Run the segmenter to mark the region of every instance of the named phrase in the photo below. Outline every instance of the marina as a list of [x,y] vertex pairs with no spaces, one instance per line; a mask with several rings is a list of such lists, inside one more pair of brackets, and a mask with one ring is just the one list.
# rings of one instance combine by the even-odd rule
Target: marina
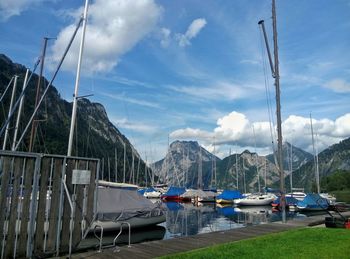
[[[216,20],[210,9],[192,21],[180,14],[179,6],[154,1],[84,0],[84,6],[70,6],[71,21],[52,21],[51,28],[56,27],[57,38],[44,37],[42,53],[31,70],[0,53],[0,101],[3,111],[0,117],[0,246],[0,258],[152,258],[301,228],[318,227],[350,229],[350,201],[338,197],[346,197],[350,192],[349,128],[350,114],[325,113],[316,119],[301,117],[312,108],[322,111],[308,99],[298,100],[297,95],[322,100],[314,93],[299,92],[298,86],[305,86],[307,80],[292,79],[301,72],[290,72],[297,62],[290,62],[298,52],[282,54],[283,65],[288,73],[282,72],[285,95],[281,100],[279,48],[287,49],[298,41],[283,38],[282,44],[278,48],[276,0],[271,0],[272,16],[266,13],[266,2],[259,9],[253,4],[239,4],[224,1],[228,8],[227,19],[236,10],[249,15],[235,21]],[[338,94],[340,80],[326,77],[314,83],[328,99],[332,88]],[[63,89],[58,90],[52,85],[59,73],[56,83],[62,87],[68,84],[72,67],[76,67],[73,102],[67,101]],[[288,4],[282,2],[281,36],[292,35],[285,14]],[[47,47],[51,56],[47,59],[53,76],[48,81],[43,74]],[[259,26],[262,60],[256,54],[258,36],[251,33]],[[224,56],[229,56],[230,64],[227,60],[219,66],[213,66],[213,60],[220,62]],[[272,21],[272,27],[266,30],[263,17]],[[264,77],[256,73],[256,65],[263,66]],[[239,44],[232,39],[238,40],[246,34],[252,35]],[[57,3],[59,14],[65,13],[62,3]],[[273,80],[274,99],[269,88],[271,76]],[[225,39],[228,30],[236,27],[243,31],[233,29],[230,37]],[[261,104],[266,97],[268,116]],[[218,15],[227,9],[217,4]],[[342,88],[350,88],[346,81],[341,81]],[[247,47],[249,55],[237,55],[243,51]],[[194,0],[192,10],[199,16]],[[132,104],[132,113],[124,102]],[[300,110],[294,102],[305,105]],[[34,74],[40,64],[40,75]],[[243,20],[251,21],[241,27]],[[21,91],[16,84],[24,84]],[[299,78],[313,77],[305,74]],[[208,68],[203,62],[207,57]],[[335,95],[334,102],[341,99]],[[271,110],[274,103],[277,111]]]
[[[283,219],[280,211],[273,211],[272,206],[252,206],[236,207],[232,205],[224,206],[213,203],[207,203],[197,206],[191,203],[163,202],[161,206],[166,216],[166,221],[155,226],[133,230],[131,236],[131,244],[146,242],[152,240],[161,240],[176,239],[180,237],[193,237],[199,235],[220,231],[225,231],[255,226],[279,222]],[[328,215],[325,211],[311,212],[287,212],[287,220],[298,222],[309,222],[311,218],[316,216],[322,218]],[[93,235],[89,235],[80,245],[78,249],[94,249],[99,245],[99,241]],[[105,234],[103,245],[105,246],[112,245],[117,232],[110,232]],[[119,246],[124,246],[128,244],[128,231],[124,230],[122,234],[118,239],[116,244]]]
[[[106,249],[100,252],[96,251],[84,252],[72,255],[72,258],[109,258],[113,256],[120,258],[152,258],[169,254],[177,253],[224,243],[238,241],[268,234],[287,231],[292,229],[319,226],[324,227],[324,215],[313,215],[302,219],[295,218],[287,220],[287,223],[281,223],[281,221],[262,224],[257,225],[212,232],[191,236],[181,236],[174,238],[163,240],[159,240],[136,244],[131,245],[131,247],[126,246],[122,246]],[[345,212],[343,216],[350,216],[350,212]]]

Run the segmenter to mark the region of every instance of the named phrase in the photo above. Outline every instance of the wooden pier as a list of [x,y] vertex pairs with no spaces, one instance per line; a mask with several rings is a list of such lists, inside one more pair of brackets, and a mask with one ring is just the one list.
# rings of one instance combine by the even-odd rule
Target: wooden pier
[[[321,224],[324,222],[325,215],[320,215],[306,218],[290,220],[285,224],[280,222],[263,224],[234,229],[227,230],[195,235],[195,236],[180,237],[166,240],[162,240],[147,242],[139,244],[133,244],[129,247],[125,246],[105,249],[100,252],[96,251],[91,251],[72,255],[72,258],[120,258],[131,259],[135,258],[142,259],[153,258],[170,254],[188,251],[224,243],[237,241],[247,239],[272,233],[276,233],[298,228],[308,227]],[[350,213],[345,213],[345,215],[350,215]]]

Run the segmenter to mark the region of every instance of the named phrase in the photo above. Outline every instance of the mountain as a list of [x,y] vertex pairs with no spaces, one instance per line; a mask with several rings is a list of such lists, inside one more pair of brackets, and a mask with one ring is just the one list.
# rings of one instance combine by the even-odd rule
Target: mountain
[[165,158],[153,164],[152,169],[161,181],[173,186],[184,186],[188,188],[195,188],[199,187],[206,188],[210,187],[214,176],[214,164],[220,162],[219,158],[212,154],[202,147],[195,141],[175,141],[170,145]]
[[[290,143],[286,142],[282,144],[283,160],[283,169],[289,173],[291,169],[293,170],[297,170],[298,169],[309,161],[313,159],[313,155],[301,149],[291,145]],[[274,154],[270,154],[265,157],[269,160],[269,161],[275,164],[275,161]],[[290,161],[291,162],[292,160],[292,169]],[[291,155],[292,155],[292,159],[291,160]]]
[[244,193],[249,192],[258,192],[260,187],[260,191],[263,191],[263,187],[270,186],[279,179],[278,171],[276,166],[264,156],[260,156],[247,150],[246,150],[240,154],[234,154],[227,157],[222,160],[219,166],[218,171],[218,187],[225,189],[227,188],[232,189],[237,189]]
[[[123,181],[142,184],[146,183],[145,171],[150,170],[145,164],[138,153],[129,141],[109,120],[103,105],[91,102],[85,98],[81,98],[78,102],[76,127],[72,156],[100,158],[101,160],[102,170],[104,179],[114,181],[116,177],[118,182]],[[56,88],[51,86],[39,110],[36,123],[37,127],[33,148],[33,152],[65,155],[67,153],[69,132],[72,108],[72,103],[66,101],[61,98]],[[3,94],[13,75],[18,75],[16,94],[16,100],[22,88],[26,68],[22,65],[14,63],[4,55],[0,53],[0,92],[4,97],[1,103],[2,111],[0,114],[1,128],[2,128],[8,113],[12,89],[12,84],[6,94]],[[34,74],[29,83],[25,94],[23,114],[20,123],[18,136],[21,136],[34,110],[35,103],[36,87],[39,76]],[[17,151],[28,151],[30,139],[31,126],[28,131],[25,136]],[[12,139],[17,111],[10,122],[9,135]],[[11,139],[7,144],[6,149],[10,149]],[[48,81],[44,78],[43,85],[48,85]],[[4,140],[4,133],[0,138],[2,144]],[[40,97],[43,92],[43,86],[40,91]],[[147,173],[149,182],[151,177]],[[124,164],[124,153],[126,154]]]
[[[350,138],[348,138],[336,144],[335,144],[324,150],[318,154],[319,167],[319,171],[320,179],[323,177],[328,176],[338,171],[350,171]],[[316,191],[315,163],[313,159],[302,166],[297,170],[293,171],[293,186],[298,187],[304,187],[306,191]]]
[[[274,162],[273,155],[261,156],[246,150],[240,154],[233,154],[221,160],[203,148],[195,141],[175,141],[170,146],[165,158],[152,165],[153,170],[158,177],[164,182],[170,185],[192,187],[196,188],[202,184],[197,184],[203,182],[204,189],[211,186],[223,189],[238,189],[242,192],[258,192],[260,187],[260,191],[263,191],[263,187],[279,187],[279,175],[278,170]],[[300,149],[293,146],[292,148],[293,168],[298,168],[312,158],[312,155]],[[288,156],[286,155],[292,146],[287,142],[283,147],[283,151],[285,155],[285,172],[289,175],[290,150]],[[202,179],[198,183],[198,178]],[[216,183],[214,181],[216,174]],[[202,170],[200,168],[201,164]]]

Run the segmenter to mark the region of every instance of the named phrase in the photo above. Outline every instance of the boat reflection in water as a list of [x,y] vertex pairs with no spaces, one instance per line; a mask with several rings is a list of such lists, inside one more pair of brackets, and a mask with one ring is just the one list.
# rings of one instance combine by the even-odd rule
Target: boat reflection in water
[[[232,205],[222,205],[214,203],[207,203],[196,206],[191,203],[166,202],[162,204],[166,212],[166,222],[159,224],[167,229],[164,238],[164,239],[168,239],[181,236],[187,236],[217,231],[220,231],[267,223],[282,220],[282,216],[280,212],[272,211],[272,206],[252,206],[236,207]],[[288,220],[296,218],[304,218],[308,216],[297,212],[288,212],[286,216]]]
[[[148,228],[132,230],[131,237],[131,243],[145,242],[153,240],[169,239],[184,236],[188,236],[217,231],[220,231],[267,223],[277,221],[281,221],[282,217],[280,211],[272,211],[272,206],[250,206],[236,207],[232,205],[222,205],[214,203],[199,203],[195,205],[191,203],[182,203],[170,201],[171,202],[164,202],[160,205],[166,216],[166,221],[158,225]],[[287,220],[294,219],[302,219],[310,215],[304,213],[287,211]],[[104,239],[104,245],[112,243],[117,232],[111,232]],[[125,229],[122,236],[118,240],[117,244],[119,245],[127,243],[127,232]],[[95,246],[97,241],[94,238]],[[92,241],[90,239],[90,247]]]
[[244,227],[248,225],[254,225],[269,222],[269,218],[272,213],[271,206],[257,207],[250,207],[238,208],[231,205],[224,206],[213,203],[208,203],[196,206],[190,203],[184,203],[169,202],[162,204],[166,210],[166,222],[161,224],[161,225],[166,227],[167,231],[164,238],[166,239],[181,236],[186,236],[198,234]]

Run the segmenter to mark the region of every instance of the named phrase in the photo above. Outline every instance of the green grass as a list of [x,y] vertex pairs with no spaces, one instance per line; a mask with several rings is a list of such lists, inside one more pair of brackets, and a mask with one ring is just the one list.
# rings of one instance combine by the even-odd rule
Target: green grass
[[334,258],[338,259],[343,258],[350,258],[350,229],[317,228],[306,228],[263,236],[251,239],[228,243],[182,253],[161,257],[162,259],[185,258],[211,258],[215,259],[222,258],[270,258],[291,258],[306,259],[315,258],[319,259],[326,258]]

